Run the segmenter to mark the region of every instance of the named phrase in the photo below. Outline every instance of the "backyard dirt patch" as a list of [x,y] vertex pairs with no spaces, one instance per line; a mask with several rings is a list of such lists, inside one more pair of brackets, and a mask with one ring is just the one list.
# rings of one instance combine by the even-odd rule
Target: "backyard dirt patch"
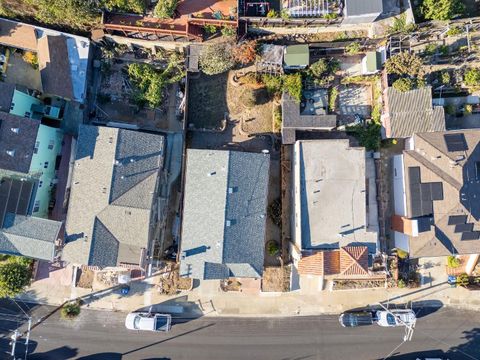
[[77,287],[84,288],[92,288],[92,286],[94,278],[94,271],[89,269],[83,269],[82,268],[80,277],[77,284]]
[[273,100],[264,87],[254,83],[245,83],[233,81],[234,71],[213,76],[209,76],[202,74],[189,80],[189,105],[188,122],[198,129],[204,128],[209,129],[221,129],[223,122],[226,118],[233,120],[242,122],[242,131],[249,134],[272,133],[273,107]]
[[291,271],[290,266],[285,266],[281,267],[265,267],[262,280],[262,292],[286,292],[290,290],[290,275]]
[[359,289],[374,288],[385,287],[386,280],[334,280],[333,285],[333,290],[340,290]]
[[158,291],[162,294],[168,295],[172,295],[176,294],[180,291],[185,290],[190,290],[192,287],[192,279],[188,278],[181,278],[179,275],[179,265],[174,263],[168,263],[160,276],[158,281],[157,286]]

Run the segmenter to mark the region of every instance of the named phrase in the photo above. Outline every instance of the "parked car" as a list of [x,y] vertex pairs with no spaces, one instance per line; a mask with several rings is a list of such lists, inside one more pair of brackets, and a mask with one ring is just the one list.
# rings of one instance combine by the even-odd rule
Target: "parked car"
[[353,327],[369,325],[373,324],[374,320],[372,312],[366,311],[358,311],[354,312],[346,312],[341,314],[339,318],[339,323],[344,327]]
[[128,314],[125,321],[125,325],[127,329],[132,330],[140,330],[162,332],[168,332],[171,328],[171,319],[172,319],[170,314],[163,314],[148,312],[133,312]]
[[408,325],[414,325],[416,321],[416,315],[414,311],[410,309],[393,309],[390,311],[382,310],[376,311],[376,321],[379,326],[388,327],[392,327]]

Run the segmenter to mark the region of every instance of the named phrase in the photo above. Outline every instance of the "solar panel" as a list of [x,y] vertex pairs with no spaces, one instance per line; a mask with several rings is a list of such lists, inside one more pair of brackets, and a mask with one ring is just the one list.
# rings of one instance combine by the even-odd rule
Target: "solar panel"
[[11,183],[11,179],[2,179],[0,183],[0,228],[3,227],[4,218],[6,213],[7,204]]
[[27,215],[31,198],[33,187],[33,183],[28,181],[23,181],[18,203],[16,214],[23,215]]
[[12,180],[7,207],[6,211],[15,214],[17,209],[19,197],[22,185],[21,181],[17,180]]
[[445,133],[444,138],[447,148],[449,152],[463,151],[468,150],[468,147],[463,133],[455,133],[453,134],[446,134]]
[[408,168],[409,172],[409,180],[411,184],[418,183],[420,183],[420,167],[410,167]]
[[457,233],[469,232],[473,231],[474,224],[472,223],[468,223],[464,224],[457,224],[455,227],[455,228],[454,232]]
[[440,182],[436,182],[434,183],[430,183],[431,187],[431,199],[434,200],[443,200],[443,184]]
[[470,232],[466,232],[462,233],[462,235],[461,240],[478,240],[480,237],[480,232],[478,231],[472,231]]
[[467,215],[453,215],[448,217],[448,225],[465,224],[467,220]]

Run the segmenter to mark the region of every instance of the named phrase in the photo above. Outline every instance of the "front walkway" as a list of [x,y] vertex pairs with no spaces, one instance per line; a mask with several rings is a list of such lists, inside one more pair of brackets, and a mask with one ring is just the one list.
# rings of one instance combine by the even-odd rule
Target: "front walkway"
[[[78,296],[85,296],[85,306],[90,308],[128,312],[153,305],[163,304],[176,305],[182,305],[189,309],[196,308],[202,316],[250,316],[254,317],[335,314],[349,310],[388,301],[399,304],[405,304],[411,301],[429,304],[457,307],[474,310],[480,310],[480,292],[471,291],[461,288],[452,288],[446,283],[429,284],[417,289],[379,289],[307,292],[298,291],[286,293],[264,293],[256,294],[233,292],[224,292],[218,287],[219,281],[204,282],[189,292],[182,292],[173,296],[160,295],[153,285],[155,280],[148,280],[132,282],[130,293],[126,295],[121,295],[118,290],[94,293],[90,290],[65,286],[58,282],[56,286],[51,282],[47,285],[41,281],[35,282],[29,290],[19,298],[25,301],[34,301],[57,305],[71,298]],[[199,314],[185,314],[185,318]]]

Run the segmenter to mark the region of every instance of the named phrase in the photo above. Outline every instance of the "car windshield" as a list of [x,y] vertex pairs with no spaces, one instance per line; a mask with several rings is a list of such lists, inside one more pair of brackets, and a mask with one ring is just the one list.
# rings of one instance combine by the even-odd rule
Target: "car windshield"
[[134,324],[133,324],[135,329],[140,329],[140,326],[139,325],[141,320],[141,316],[139,316],[137,315],[134,320]]
[[156,328],[157,330],[167,325],[168,321],[167,317],[165,316],[158,316],[156,319]]
[[396,321],[394,316],[392,314],[388,313],[386,317],[388,325],[392,326],[396,325]]

